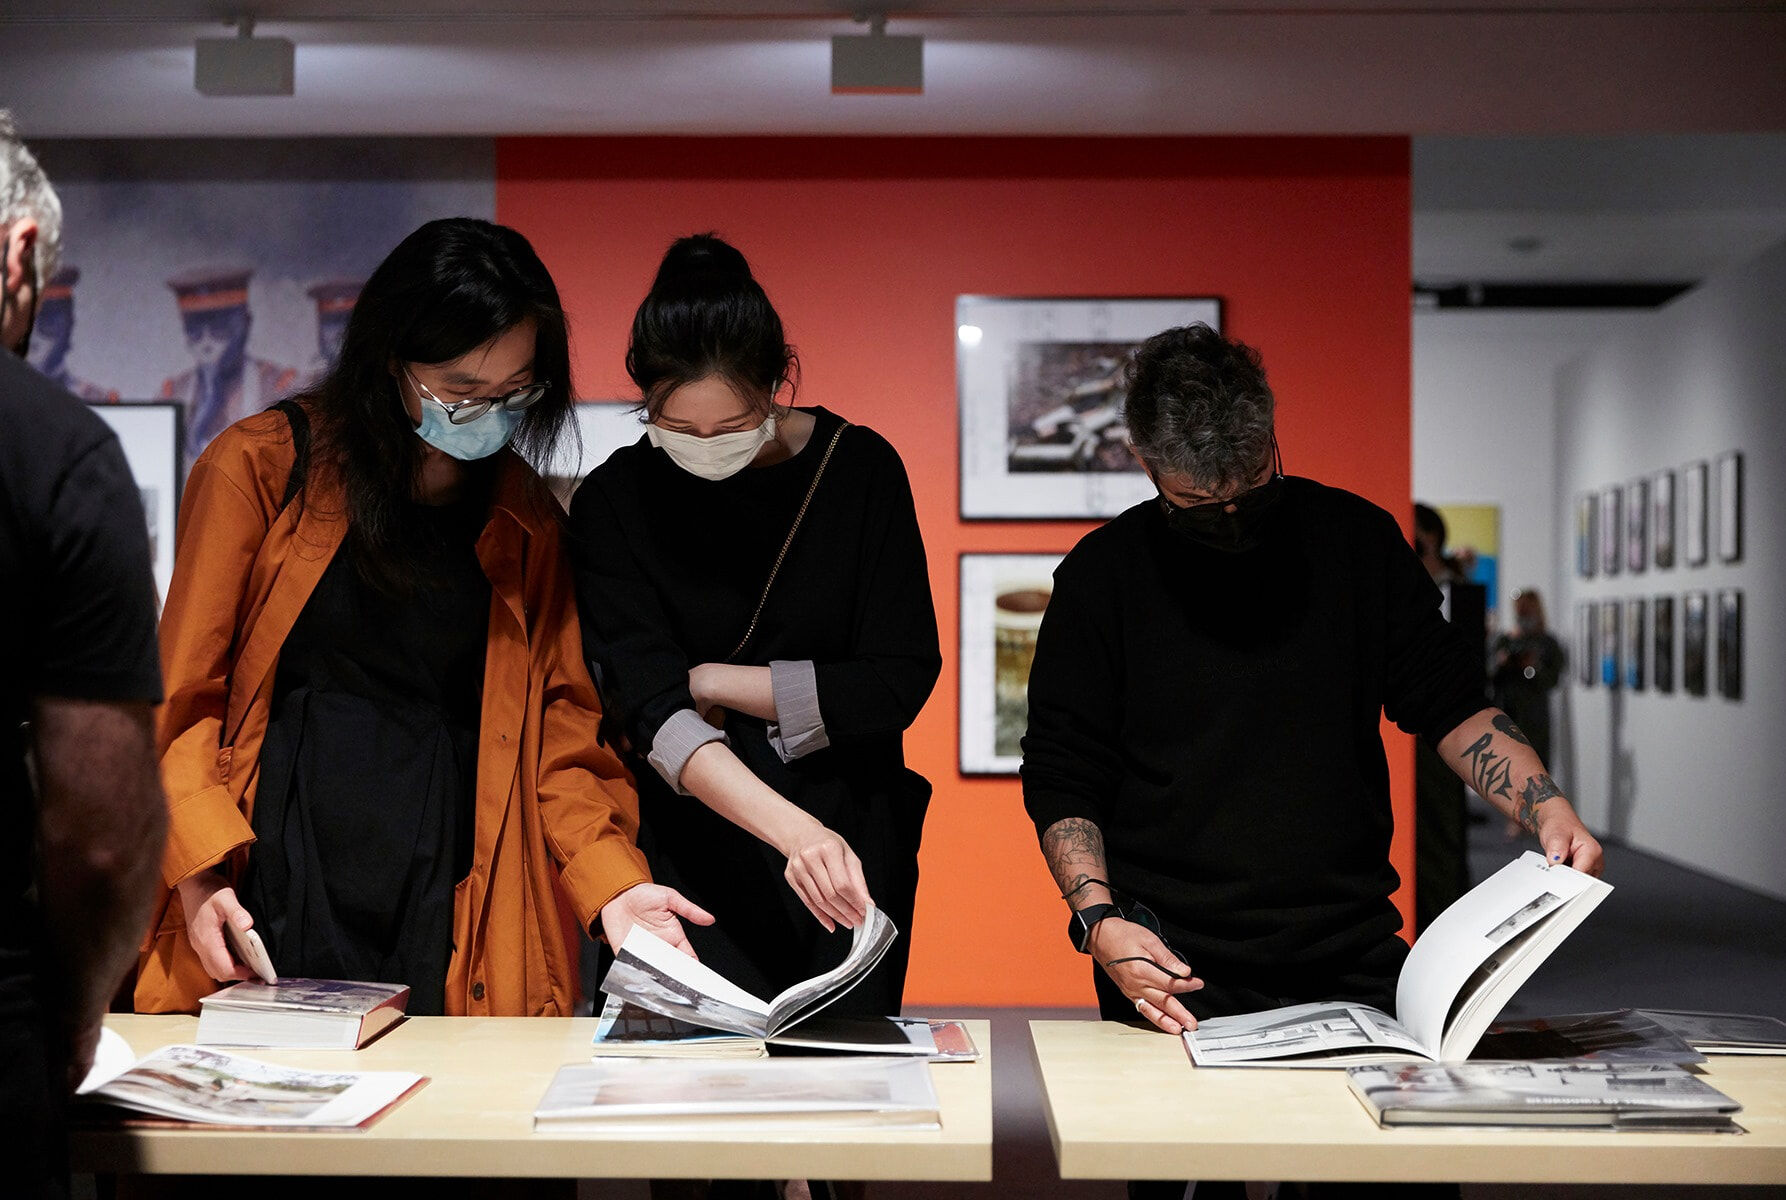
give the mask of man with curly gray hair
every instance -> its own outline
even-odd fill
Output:
[[[102,1018],[143,936],[159,873],[166,818],[155,752],[151,709],[161,699],[154,592],[142,504],[115,434],[91,409],[27,365],[22,358],[60,240],[60,205],[8,115],[0,109],[0,353],[0,658],[0,946],[0,1125],[14,1132],[5,1172],[7,1196],[59,1199],[68,1193],[63,1112],[67,1097],[91,1064]]]
[[[1082,539],[1059,566],[1034,653],[1022,774],[1025,802],[1070,913],[1072,943],[1097,961],[1092,973],[1105,1019],[1144,1020],[1174,1034],[1207,1017],[1343,998],[1391,1008],[1405,945],[1398,936],[1388,763],[1379,730],[1383,715],[1435,745],[1449,767],[1536,835],[1548,859],[1598,874],[1602,852],[1515,724],[1482,700],[1481,671],[1440,613],[1440,594],[1389,513],[1348,492],[1284,474],[1275,434],[1275,401],[1258,352],[1201,324],[1160,332],[1139,348],[1129,369],[1127,416],[1132,448],[1159,492]]]

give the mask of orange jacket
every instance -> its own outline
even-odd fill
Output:
[[[555,882],[560,880],[578,919],[588,928],[609,899],[650,876],[637,846],[638,798],[624,766],[596,737],[600,706],[586,666],[557,509],[537,475],[513,452],[504,450],[490,514],[476,552],[492,587],[476,781],[473,866],[455,893],[454,949],[447,975],[445,1009],[452,1015],[570,1015],[576,992],[576,966],[560,927]],[[312,460],[302,501],[280,510],[294,455],[288,418],[271,411],[243,419],[217,437],[193,466],[181,503],[176,567],[162,619],[160,641],[167,699],[159,715],[158,743],[171,820],[163,866],[164,904],[142,953],[135,996],[139,1012],[196,1011],[199,998],[215,989],[188,942],[175,885],[216,863],[238,879],[253,838],[250,821],[280,648],[348,529],[344,495],[320,460]]]

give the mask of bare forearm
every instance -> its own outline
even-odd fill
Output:
[[[60,967],[72,1022],[89,1021],[101,1014],[136,955],[158,886],[168,816],[157,770],[149,705],[56,700],[40,701],[34,714],[34,753],[39,777],[40,897],[47,938]]]
[[[1534,834],[1547,817],[1571,807],[1523,732],[1502,710],[1488,707],[1460,725],[1441,741],[1438,750],[1449,767],[1489,802]]]
[[[719,815],[784,853],[801,835],[820,823],[766,785],[723,742],[710,742],[698,748],[683,767],[681,785]]]
[[[702,664],[691,673],[691,689],[700,709],[714,706],[770,721],[776,720],[778,716],[773,692],[772,673],[769,667],[745,666],[726,664]]]
[[[1108,890],[1104,847],[1101,832],[1096,824],[1085,818],[1069,818],[1055,822],[1044,831],[1041,841],[1043,853],[1062,895],[1074,909],[1094,903],[1108,903],[1112,898]]]

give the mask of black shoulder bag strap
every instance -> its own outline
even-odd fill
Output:
[[[769,574],[744,636],[724,661],[733,664],[754,635],[771,590],[781,567],[792,545],[838,443],[850,423],[845,420],[834,433],[828,445]]]
[[[285,414],[290,425],[294,449],[294,459],[280,507],[281,513],[286,509],[306,484],[310,446],[310,428],[308,416],[303,407],[294,400],[285,399],[270,406]]]

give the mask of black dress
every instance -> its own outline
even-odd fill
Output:
[[[414,552],[426,582],[405,597],[390,594],[364,577],[351,533],[330,563],[282,647],[251,824],[256,834],[240,894],[280,975],[405,983],[412,988],[408,1011],[417,1015],[441,1014],[452,939],[454,885],[469,872],[490,587],[474,552],[488,506],[486,494],[444,506],[415,505],[407,525],[414,531]]]
[[[786,461],[710,482],[682,470],[645,440],[617,452],[580,487],[570,512],[571,546],[586,648],[598,671],[613,736],[630,742],[640,793],[642,847],[657,881],[674,887],[716,915],[715,926],[684,926],[703,962],[763,998],[840,962],[849,945],[847,929],[828,935],[784,881],[785,857],[690,796],[680,795],[644,760],[659,729],[674,713],[692,707],[687,676],[691,665],[724,662],[744,633],[777,553],[841,419],[822,409],[810,409],[817,422],[806,447]],[[908,955],[919,840],[931,786],[904,764],[903,735],[929,696],[941,665],[926,563],[909,484],[897,452],[869,428],[846,428],[740,664],[811,661],[828,747],[785,762],[770,741],[766,721],[733,712],[725,727],[733,751],[764,783],[842,836],[861,859],[870,893],[901,933],[879,968],[831,1008],[838,1015],[891,1015],[899,1012]]]

